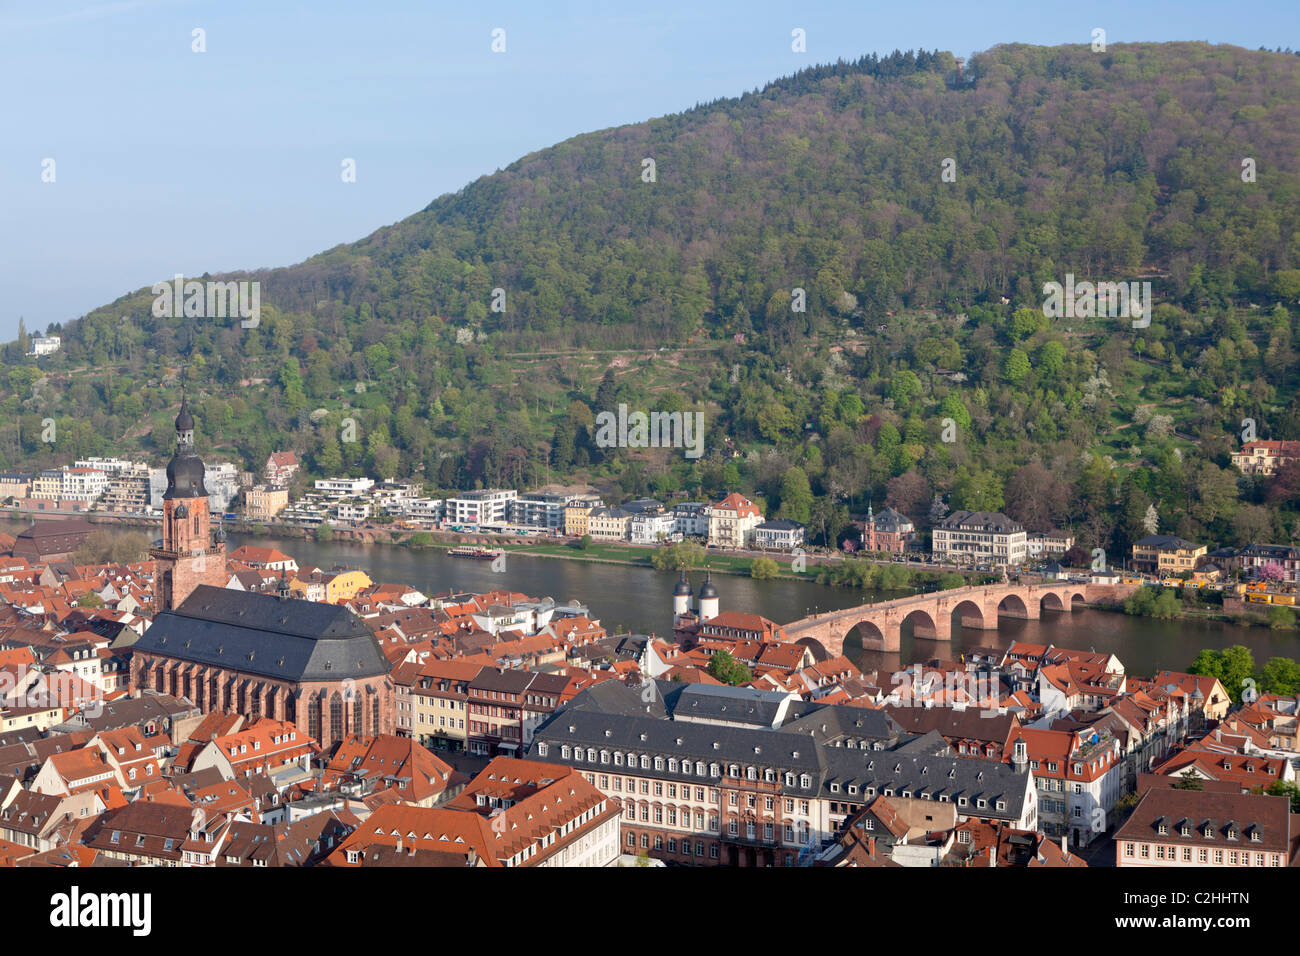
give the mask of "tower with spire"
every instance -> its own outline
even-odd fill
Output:
[[[149,551],[155,562],[155,606],[158,611],[175,610],[200,583],[222,588],[225,583],[226,550],[224,533],[212,534],[207,490],[204,483],[205,467],[194,448],[194,419],[189,409],[187,396],[183,395],[180,411],[175,421],[176,449],[166,468],[167,487],[163,497],[163,525],[161,546]]]

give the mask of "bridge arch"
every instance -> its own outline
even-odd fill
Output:
[[[890,650],[885,634],[874,622],[864,619],[849,627],[842,640],[842,649],[841,653],[852,658],[860,650],[871,651]]]
[[[1010,593],[1001,599],[996,610],[1000,616],[1004,616],[1024,619],[1029,617],[1029,609],[1024,600],[1018,594]]]
[[[962,626],[980,629],[985,629],[987,625],[985,610],[981,605],[971,599],[965,599],[956,604],[951,610],[950,616],[955,617]]]
[[[1046,592],[1040,599],[1040,611],[1064,612],[1066,608],[1061,596],[1054,592]]]
[[[943,636],[934,614],[927,608],[915,608],[904,615],[899,623],[900,628],[911,620],[913,628],[913,635],[918,638],[937,639]]]

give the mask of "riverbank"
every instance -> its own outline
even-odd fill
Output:
[[[315,544],[385,545],[397,552],[418,555],[423,552],[442,555],[454,547],[477,546],[499,549],[511,555],[557,560],[571,563],[618,566],[654,570],[653,555],[659,546],[594,541],[585,548],[574,547],[574,538],[563,538],[442,531],[415,531],[384,525],[332,528],[327,539],[318,538],[314,529],[290,525],[248,522],[243,519],[224,523],[228,533],[246,539],[294,539]],[[782,553],[708,551],[703,564],[688,570],[698,572],[707,569],[720,575],[751,578],[751,566],[758,557],[774,560],[779,570],[765,581],[818,584],[818,570],[844,562],[846,555],[805,554],[806,570],[793,571],[795,556]],[[1190,598],[1179,589],[1181,607],[1174,621],[1214,623],[1292,633],[1297,629],[1273,627],[1265,614],[1215,608]],[[158,529],[162,519],[91,511],[25,513],[9,509],[6,516],[16,523],[33,520],[84,517],[92,524],[112,527]],[[991,580],[987,574],[975,574],[948,566],[906,564],[848,555],[848,561],[859,557],[880,566],[900,568],[930,578],[945,573],[959,573],[967,583],[978,584]],[[847,594],[869,594],[871,590],[842,585],[824,585]],[[901,592],[920,593],[931,579],[897,588]],[[1098,611],[1125,613],[1123,606],[1096,605]],[[1126,615],[1137,619],[1154,620],[1140,615]],[[411,543],[419,535],[420,543]]]

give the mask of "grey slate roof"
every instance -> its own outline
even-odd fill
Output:
[[[958,810],[976,815],[1012,819],[1019,818],[1027,788],[1027,773],[1016,771],[1012,766],[974,758],[932,756],[886,751],[864,751],[845,748],[825,748],[826,771],[822,796],[841,800],[850,784],[856,786],[863,803],[891,788],[896,796],[903,796],[906,790],[913,798],[939,800],[942,795],[956,804],[963,795],[968,799],[968,805]],[[981,797],[989,804],[981,808],[976,804]],[[1003,810],[996,810],[999,799],[1006,804]],[[839,784],[839,791],[829,789],[834,784]]]
[[[1004,514],[975,511],[957,511],[938,522],[935,527],[947,530],[976,530],[993,533],[1013,533],[1025,530],[1020,524]]]
[[[793,704],[787,722],[780,728],[784,731],[811,735],[821,742],[831,742],[837,739],[845,739],[858,743],[862,741],[879,742],[884,746],[892,746],[899,738],[901,730],[885,711],[838,705],[819,704],[811,701],[800,701]]]
[[[741,722],[758,727],[772,727],[777,719],[779,710],[788,697],[786,693],[723,685],[688,684],[676,695],[673,707],[674,720],[722,720],[730,722]]]
[[[1029,774],[1006,764],[975,758],[954,756],[940,734],[895,735],[887,742],[871,735],[896,727],[882,712],[813,704],[803,716],[777,729],[754,729],[667,719],[667,712],[657,715],[635,710],[625,695],[605,690],[598,696],[590,692],[617,682],[608,681],[588,689],[538,727],[527,758],[587,770],[618,773],[615,754],[635,754],[637,775],[717,786],[711,763],[725,775],[729,764],[775,771],[783,794],[864,803],[889,789],[896,795],[958,803],[959,814],[1018,821],[1029,791]],[[563,747],[582,749],[584,759],[564,758]],[[689,760],[692,766],[670,770],[669,759]],[[601,711],[602,700],[621,710]],[[595,751],[596,762],[586,760],[586,750]],[[704,763],[705,775],[696,773],[696,762]],[[853,718],[859,714],[866,719],[860,728]],[[642,754],[649,758],[647,767],[639,766]],[[655,757],[663,758],[662,769],[655,768]],[[639,695],[630,695],[640,705]]]
[[[390,666],[377,641],[359,618],[346,607],[200,585],[177,610],[162,612],[132,649],[287,681],[337,680],[378,676],[388,673]]]

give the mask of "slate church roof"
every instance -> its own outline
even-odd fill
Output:
[[[342,606],[200,585],[176,610],[159,613],[133,650],[294,682],[341,680],[385,675],[391,669],[381,647],[359,617]]]

